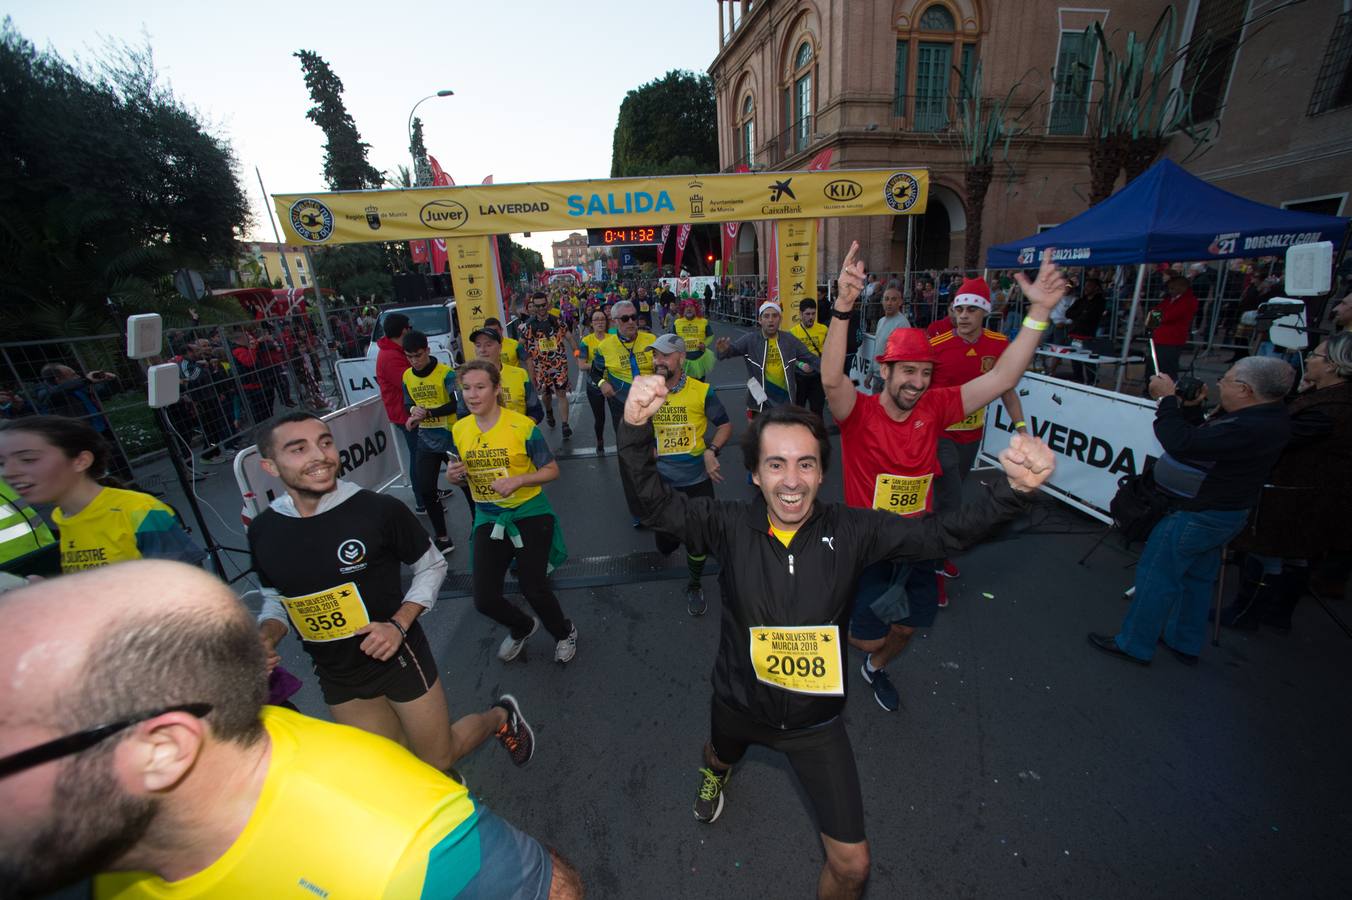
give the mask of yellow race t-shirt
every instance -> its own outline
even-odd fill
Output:
[[[787,379],[782,354],[779,347],[777,339],[767,341],[764,365],[765,381],[765,387],[768,395],[776,402],[782,402],[788,399]]]
[[[406,402],[429,410],[455,403],[455,371],[444,363],[438,362],[426,376],[418,376],[412,368],[406,369],[402,376]],[[458,417],[453,409],[446,414],[437,416],[427,416],[419,422],[419,429],[449,429]]]
[[[687,353],[697,353],[699,344],[709,344],[708,338],[712,336],[712,331],[707,318],[699,317],[691,319],[680,317],[675,320],[673,327],[673,332],[685,340]]]
[[[502,340],[501,361],[504,368],[508,366],[518,367],[522,367],[524,359],[524,355],[519,342],[512,338],[503,336]]]
[[[611,334],[598,346],[597,358],[593,363],[593,373],[604,377],[622,398],[637,375],[653,375],[654,366],[651,348],[656,339],[650,332],[639,331],[632,342],[622,340],[618,334]]]
[[[608,335],[597,336],[593,333],[588,333],[582,337],[581,342],[583,348],[584,360],[585,364],[590,365],[596,356],[600,345]]]
[[[463,461],[468,470],[468,482],[474,502],[499,509],[515,509],[542,492],[538,485],[523,486],[507,497],[500,496],[491,486],[498,479],[533,472],[553,461],[554,457],[546,441],[533,420],[510,409],[500,408],[499,419],[486,432],[481,430],[474,416],[466,416],[458,420],[452,428],[453,443],[451,451]]]
[[[357,729],[325,722],[274,706],[265,706],[261,716],[272,748],[260,797],[243,831],[219,859],[203,870],[173,883],[142,871],[104,874],[94,880],[97,900],[194,900],[198,898],[354,898],[358,900],[453,896],[473,880],[480,867],[480,849],[476,826],[481,813],[464,787],[393,742]]]
[[[827,332],[827,327],[818,321],[810,328],[805,328],[800,321],[790,329],[790,333],[797,338],[815,355],[821,356]]]
[[[67,516],[59,508],[53,511],[52,518],[60,533],[62,572],[69,573],[142,558],[170,559],[196,564],[204,558],[204,552],[192,542],[174,510],[146,493],[105,487],[99,492],[91,503],[75,515]]]

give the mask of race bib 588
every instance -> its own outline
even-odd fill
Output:
[[[912,515],[925,511],[932,475],[926,474],[914,477],[906,477],[881,473],[876,477],[872,508],[904,516]]]
[[[757,679],[763,683],[795,693],[844,696],[838,625],[817,626],[750,627],[750,654]]]
[[[325,642],[347,638],[371,622],[365,604],[355,583],[349,582],[314,594],[282,598],[292,623],[303,640],[314,642]]]

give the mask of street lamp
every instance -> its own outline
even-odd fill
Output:
[[[437,91],[435,94],[426,96],[415,103],[409,113],[407,125],[407,131],[410,148],[412,145],[413,136],[412,129],[412,122],[417,108],[424,102],[431,99],[453,96],[455,91],[447,89]],[[415,182],[420,187],[426,179],[426,163],[422,160],[415,159]]]

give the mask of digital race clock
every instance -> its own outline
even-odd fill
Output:
[[[588,246],[615,246],[656,245],[660,242],[661,227],[617,227],[615,228],[588,228]]]

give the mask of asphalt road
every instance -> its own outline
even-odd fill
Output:
[[[1081,566],[1076,563],[1097,537],[1098,524],[1049,500],[1011,532],[958,558],[963,577],[948,583],[951,604],[891,667],[904,708],[885,713],[857,673],[861,655],[850,652],[847,724],[859,763],[874,864],[868,897],[1347,897],[1352,890],[1352,765],[1346,685],[1352,680],[1352,645],[1316,605],[1301,604],[1291,636],[1227,634],[1190,669],[1163,652],[1148,669],[1107,658],[1085,643],[1088,630],[1112,632],[1122,617],[1135,556],[1109,542]],[[538,752],[530,767],[517,771],[497,745],[485,746],[459,765],[473,790],[491,807],[573,860],[596,898],[811,897],[823,855],[807,805],[782,757],[754,747],[729,784],[725,812],[713,826],[698,823],[691,812],[708,724],[709,678],[717,640],[719,591],[710,577],[708,615],[688,617],[680,580],[562,591],[561,603],[580,629],[577,657],[564,668],[553,663],[551,639],[541,631],[520,660],[502,665],[494,655],[505,630],[476,613],[469,599],[443,602],[424,619],[453,713],[483,709],[503,690],[516,694],[537,732]],[[547,488],[574,556],[618,556],[652,549],[651,534],[630,529],[613,457],[565,459],[560,480]],[[230,476],[218,470],[198,489],[229,522],[238,522],[238,496]],[[453,570],[467,565],[465,506],[452,499]],[[736,452],[725,454],[724,498],[748,491]],[[295,700],[303,712],[326,716],[313,676]],[[302,676],[311,670],[298,643],[282,644],[285,665]],[[740,364],[720,363],[714,384],[744,382]],[[583,403],[574,444],[591,447],[590,414]],[[741,431],[741,390],[721,392]],[[837,466],[823,496],[838,501],[841,491]],[[242,546],[241,537],[220,533],[223,543]]]

